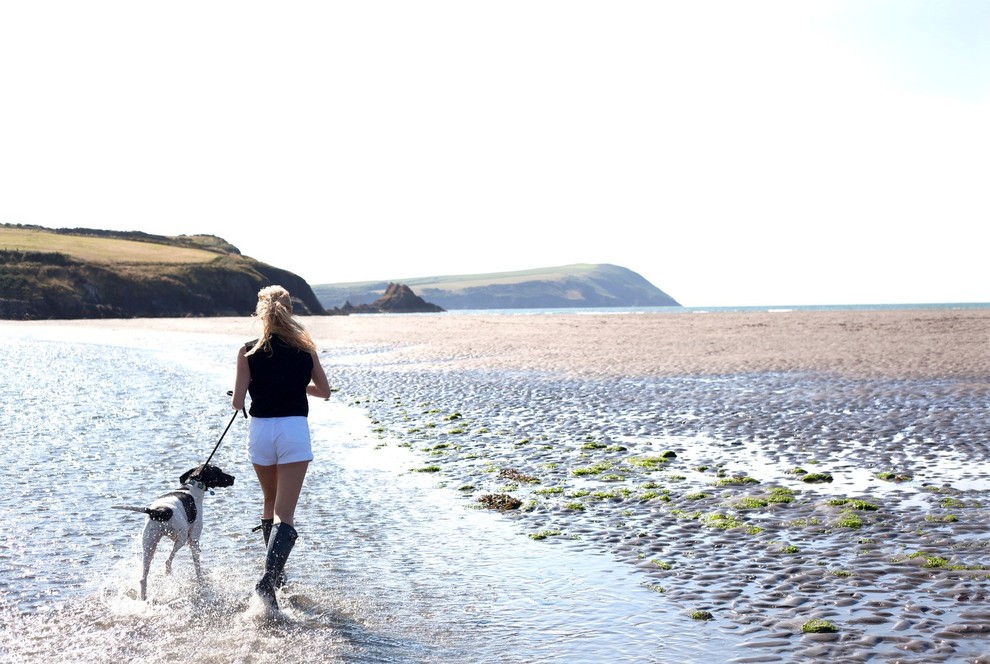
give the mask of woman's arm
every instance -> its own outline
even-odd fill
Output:
[[[232,407],[236,410],[240,410],[244,409],[245,396],[247,392],[251,377],[249,365],[245,352],[245,348],[242,345],[239,350],[237,358],[235,384],[231,401]]]
[[[306,390],[308,395],[325,399],[330,397],[331,391],[325,372],[321,364],[316,351],[310,351],[313,359],[313,368],[311,376],[312,383],[308,385]]]

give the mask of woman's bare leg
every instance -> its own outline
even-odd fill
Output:
[[[309,461],[304,461],[277,465],[277,471],[276,484],[277,488],[274,500],[273,510],[275,521],[291,525],[294,525],[294,514],[308,467]]]
[[[274,514],[274,508],[276,500],[278,484],[278,466],[274,465],[268,466],[262,466],[257,464],[253,464],[263,495],[263,504],[262,519],[272,519]]]

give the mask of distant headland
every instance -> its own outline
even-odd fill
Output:
[[[448,310],[631,307],[659,306],[680,307],[678,302],[638,274],[626,268],[609,264],[572,264],[562,266],[510,272],[397,279],[386,281],[319,284],[313,286],[314,293],[325,307],[370,303],[382,296],[390,283],[403,283],[424,298]]]

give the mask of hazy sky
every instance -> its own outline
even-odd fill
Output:
[[[0,222],[222,236],[247,255],[298,273],[312,284],[516,270],[581,262],[617,264],[634,270],[687,306],[990,301],[990,0],[783,0],[515,1],[181,2],[30,1],[0,3]]]

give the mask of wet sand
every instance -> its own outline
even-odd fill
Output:
[[[521,534],[551,545],[583,546],[635,566],[660,601],[679,608],[686,629],[708,617],[742,644],[730,661],[990,661],[988,519],[990,508],[990,415],[990,312],[983,310],[886,311],[603,315],[598,314],[375,316],[304,319],[320,343],[331,382],[341,388],[340,397],[367,410],[381,433],[383,455],[393,446],[411,447],[423,461],[410,472],[434,473],[439,487],[462,494],[465,504],[481,509],[484,497],[507,496],[519,503],[503,515],[518,522]],[[173,319],[43,324],[79,335],[90,329],[137,336],[157,330],[230,336],[235,343],[257,331],[248,319]],[[805,634],[813,619],[829,622],[834,633]]]
[[[990,311],[979,309],[954,310],[926,310],[647,314],[459,315],[372,315],[337,317],[309,317],[302,319],[324,347],[389,348],[397,361],[439,362],[455,368],[550,371],[582,376],[619,377],[823,370],[853,377],[924,378],[990,376]],[[256,320],[245,318],[185,318],[21,323],[4,322],[0,324],[93,327],[124,332],[145,329],[230,335],[239,339],[258,331]]]

